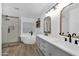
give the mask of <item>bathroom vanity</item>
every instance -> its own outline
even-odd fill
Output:
[[[79,10],[79,4],[76,4],[72,3],[62,9],[61,13],[60,14],[60,35],[55,35],[57,36],[52,37],[54,34],[51,36],[47,34],[49,34],[52,32],[50,30],[50,33],[48,33],[48,29],[52,30],[53,29],[47,27],[51,27],[51,24],[46,20],[49,20],[50,22],[51,18],[45,18],[44,23],[45,21],[44,28],[45,26],[44,31],[45,35],[40,35],[42,34],[38,35],[37,34],[36,41],[36,42],[38,46],[43,53],[44,55],[49,56],[79,56],[79,26],[78,28],[79,22],[79,12],[78,14]]]
[[[36,40],[37,46],[38,46],[45,56],[78,56],[79,54],[79,46],[75,44],[74,44],[64,41],[64,38],[60,36],[61,37],[50,37],[52,36],[48,37],[50,36],[41,35],[37,35]]]

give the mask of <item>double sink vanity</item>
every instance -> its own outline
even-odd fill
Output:
[[[60,14],[60,35],[56,36],[57,37],[52,37],[54,34],[51,36],[47,35],[51,33],[51,25],[50,21],[51,23],[51,19],[52,18],[48,17],[43,20],[45,21],[44,24],[44,34],[42,34],[44,35],[40,34],[36,36],[36,41],[37,45],[43,53],[43,55],[50,56],[79,56],[79,25],[78,27],[79,23],[79,4],[78,3],[74,4],[76,3],[72,3],[68,5],[69,6],[64,7]]]
[[[67,41],[65,41],[64,36],[53,37],[49,36],[41,35],[42,34],[38,35],[37,34],[36,41],[37,45],[43,53],[44,55],[49,56],[79,56],[79,44],[74,44],[74,43],[75,39],[73,37],[74,40],[71,42],[73,43],[71,43]],[[68,38],[68,37],[67,36],[67,38]]]

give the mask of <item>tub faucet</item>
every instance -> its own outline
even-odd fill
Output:
[[[69,40],[69,42],[73,42],[71,40],[71,34],[68,34]]]
[[[33,33],[32,31],[28,32],[32,34],[31,35],[32,37]]]

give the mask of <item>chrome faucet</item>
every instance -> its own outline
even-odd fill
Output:
[[[69,42],[72,42],[71,38],[71,34],[68,34],[69,40]]]

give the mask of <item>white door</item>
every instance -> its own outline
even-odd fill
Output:
[[[14,42],[18,41],[19,31],[18,32],[19,24],[18,26],[19,22],[18,24],[19,18],[9,17],[5,17],[4,15],[2,18],[2,43],[5,43]]]

